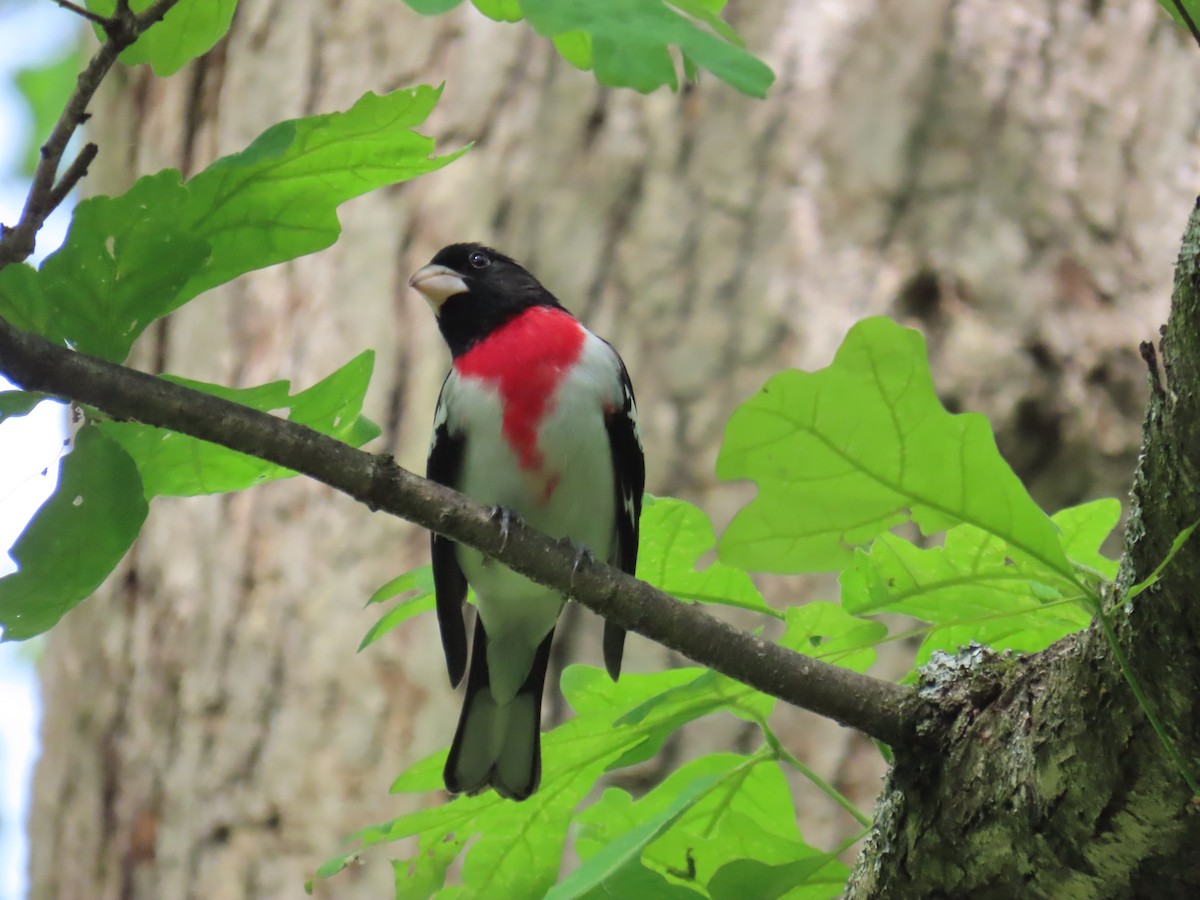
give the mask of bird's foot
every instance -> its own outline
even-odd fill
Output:
[[[507,508],[498,505],[492,508],[491,517],[492,521],[499,521],[500,525],[501,543],[500,551],[503,552],[507,545],[512,524],[523,524],[521,517]]]
[[[574,586],[575,578],[581,566],[585,564],[593,564],[597,562],[596,557],[590,549],[582,544],[576,544],[568,538],[562,538],[559,543],[574,550],[574,554],[571,573],[570,586],[573,592]]]

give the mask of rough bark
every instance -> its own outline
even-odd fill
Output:
[[[138,347],[141,366],[237,385],[289,377],[306,386],[368,345],[379,355],[367,413],[387,428],[381,448],[419,469],[444,360],[430,315],[404,285],[409,273],[449,240],[484,238],[522,259],[575,311],[620,346],[638,385],[652,490],[698,501],[722,522],[747,494],[711,480],[721,429],[732,407],[782,365],[823,365],[853,319],[884,311],[925,326],[947,402],[990,412],[1008,452],[1051,506],[1123,489],[1134,466],[1144,387],[1132,340],[1164,315],[1169,266],[1192,171],[1182,164],[1200,129],[1190,96],[1198,60],[1152,3],[937,0],[916,4],[731,3],[736,24],[781,77],[767,102],[750,101],[710,79],[677,95],[607,92],[567,66],[525,28],[495,25],[467,9],[430,21],[381,0],[243,0],[231,36],[206,58],[166,82],[136,70],[114,80],[93,121],[101,152],[89,188],[117,193],[137,175],[172,164],[191,171],[244,145],[274,119],[347,107],[362,91],[446,80],[444,100],[426,129],[450,148],[471,139],[477,146],[457,164],[410,185],[368,196],[345,207],[343,240],[323,254],[252,276],[184,309]],[[373,615],[358,611],[372,588],[423,557],[424,538],[312,485],[293,481],[226,498],[156,503],[141,541],[116,577],[52,633],[44,667],[46,715],[32,822],[33,897],[291,897],[312,866],[355,826],[395,814],[405,801],[384,793],[398,769],[446,740],[449,697],[432,633],[411,627],[359,657],[353,651]],[[860,740],[833,727],[785,727],[793,749],[863,801],[876,793]],[[852,828],[814,793],[803,793],[807,837],[831,846]],[[379,897],[390,888],[386,866],[369,866],[338,878],[338,897]],[[581,635],[570,653],[598,659],[598,641]],[[662,654],[643,645],[638,667],[662,666]],[[711,725],[707,744],[730,740],[725,722]]]

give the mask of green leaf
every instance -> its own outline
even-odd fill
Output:
[[[293,476],[295,472],[251,456],[182,434],[138,423],[109,421],[98,426],[121,445],[138,465],[146,496],[188,496],[240,490],[270,480]],[[374,362],[374,351],[365,351],[340,369],[308,389],[289,396],[290,384],[282,381],[250,388],[236,389],[167,376],[170,381],[266,412],[290,408],[289,420],[345,441],[351,435],[369,440],[378,434],[377,430],[363,428],[357,423]]]
[[[796,824],[796,812],[786,778],[777,764],[764,754],[748,756],[718,752],[687,762],[635,803],[626,791],[609,788],[598,802],[579,814],[576,847],[585,862],[628,830],[666,810],[697,782],[709,785],[668,830],[643,851],[641,863],[677,882],[688,872],[687,881],[704,885],[722,865],[744,856],[780,863],[805,848]],[[747,846],[742,837],[754,842]]]
[[[882,623],[853,616],[836,604],[815,600],[800,606],[790,606],[786,612],[787,628],[779,643],[788,648],[823,661],[863,673],[874,664],[876,657],[874,647],[887,637],[887,627]]]
[[[583,71],[589,71],[592,67],[592,46],[591,39],[587,32],[580,30],[573,30],[564,32],[555,36],[552,41],[557,51],[569,64]]]
[[[315,879],[326,879],[345,869],[349,865],[357,862],[359,854],[355,852],[350,852],[331,859],[322,864],[315,873]],[[306,893],[312,894],[311,882],[306,884]]]
[[[434,140],[411,130],[426,119],[439,99],[442,89],[422,86],[381,95],[367,92],[347,111],[292,120],[273,125],[242,152],[221,158],[187,183],[190,195],[185,216],[199,235],[208,239],[214,247],[210,265],[190,282],[180,302],[248,271],[332,246],[341,230],[335,209],[342,203],[378,187],[401,182],[438,169],[458,158],[467,148],[434,159]]]
[[[427,900],[444,884],[447,870],[461,852],[470,835],[449,834],[437,841],[428,841],[423,838],[420,842],[421,851],[418,857],[408,861],[392,860],[395,883],[394,900]]]
[[[763,828],[761,822],[744,814],[732,814],[727,817],[716,837],[726,861],[713,875],[707,885],[711,898],[730,897],[738,877],[747,878],[747,887],[754,886],[739,896],[759,896],[755,890],[768,890],[790,880],[791,885],[782,896],[787,900],[825,900],[842,896],[850,869],[831,855],[810,846],[798,839],[793,840]],[[744,869],[742,863],[753,863]],[[769,871],[777,868],[784,871],[778,872]]]
[[[1100,551],[1102,545],[1118,524],[1121,513],[1121,502],[1114,498],[1103,498],[1061,510],[1052,517],[1060,532],[1060,541],[1067,556],[1073,563],[1084,566],[1096,572],[1109,581],[1115,579],[1118,569],[1118,562],[1103,555]]]
[[[637,577],[682,600],[739,607],[779,618],[784,616],[766,604],[750,577],[743,571],[718,560],[698,569],[698,559],[713,550],[716,541],[711,522],[703,511],[694,505],[672,498],[653,498],[643,509],[637,571]]]
[[[602,4],[586,0],[472,0],[476,8],[485,16],[497,22],[518,22],[524,17],[539,34],[550,39],[564,59],[577,68],[593,71],[601,84],[649,92],[665,85],[677,90],[679,81],[670,48],[678,48],[688,78],[695,78],[695,66],[703,67],[741,92],[758,97],[764,96],[775,76],[767,65],[744,49],[744,42],[731,27],[718,16],[725,3],[712,0],[608,0]],[[421,13],[435,13],[454,5],[447,0],[405,0]]]
[[[608,766],[610,770],[636,765],[654,756],[679,727],[701,717],[723,711],[748,721],[765,721],[777,701],[771,696],[754,690],[743,684],[711,670],[693,670],[699,673],[696,677],[680,685],[663,691],[630,710],[615,720],[615,726],[640,725],[650,720],[655,726],[646,732],[644,739],[631,747]]]
[[[852,614],[894,612],[922,620],[933,626],[917,654],[917,666],[923,664],[935,649],[951,650],[975,640],[999,650],[1037,651],[1070,633],[1086,628],[1092,619],[1079,587],[1027,560],[1017,562],[1006,543],[976,527],[961,525],[949,530],[941,547],[919,548],[895,535],[884,534],[867,551],[860,551],[840,576],[843,607]]]
[[[191,60],[207,52],[227,33],[237,5],[237,0],[181,0],[161,21],[151,26],[133,45],[123,52],[120,58],[127,65],[149,63],[158,77],[166,77],[175,73]],[[102,16],[111,16],[116,7],[116,0],[88,0],[87,5],[90,10]],[[134,12],[141,12],[153,4],[154,0],[131,0],[130,7]],[[103,41],[103,33],[97,28],[97,36]]]
[[[921,548],[891,533],[880,536],[867,551],[859,551],[840,577],[843,607],[852,614],[893,612],[936,623],[968,616],[983,616],[1042,606],[1033,594],[1027,577],[1010,562],[1004,542],[975,527],[959,526],[948,531],[943,546]]]
[[[416,615],[435,609],[435,597],[431,566],[422,566],[391,580],[376,591],[368,601],[368,605],[378,603],[400,595],[413,594],[405,597],[376,622],[364,637],[358,648],[359,652],[399,625]]]
[[[744,46],[744,42],[734,29],[721,19],[719,14],[726,5],[725,0],[667,0],[671,6],[676,7],[687,15],[703,21],[724,39],[738,46]]]
[[[772,865],[753,858],[738,859],[726,864],[713,876],[708,885],[709,896],[714,900],[743,900],[749,896],[758,900],[776,900],[785,895],[789,898],[833,898],[841,896],[850,870],[830,854],[822,853],[809,847],[801,847],[796,849],[797,859]],[[808,889],[803,893],[797,893],[798,889]]]
[[[57,489],[30,522],[10,552],[20,570],[0,579],[0,624],[4,629],[3,640],[22,640],[43,632],[94,591],[113,570],[135,539],[148,512],[135,465],[125,452],[96,428],[88,425],[77,433],[73,450],[62,461]]]
[[[473,0],[473,4],[484,16],[497,22],[514,23],[522,20],[524,14],[518,0]]]
[[[527,800],[516,804],[490,792],[473,797],[461,796],[441,806],[422,809],[360,832],[355,836],[363,847],[416,835],[420,836],[417,854],[400,864],[425,884],[439,883],[449,862],[431,856],[442,841],[453,840],[468,848],[461,870],[467,897],[541,897],[557,880],[563,848],[574,810],[613,760],[687,719],[684,705],[664,704],[636,723],[613,724],[619,717],[650,699],[702,674],[697,669],[680,669],[648,675],[625,674],[616,685],[599,669],[574,665],[565,671],[561,682],[565,696],[577,715],[543,737],[543,778],[540,790]],[[440,789],[445,750],[415,764],[395,781],[393,792]]]
[[[988,421],[979,414],[950,415],[941,405],[934,390],[921,334],[878,316],[854,325],[830,366],[816,373],[786,371],[771,378],[760,392],[741,405],[731,418],[716,468],[721,479],[753,479],[759,486],[758,496],[736,516],[719,543],[720,558],[748,569],[775,572],[831,571],[848,565],[856,549],[911,518],[926,535],[965,522],[1006,542],[1012,551],[1071,581],[1075,576],[1058,540],[1057,530],[997,451]]]
[[[368,605],[381,603],[396,597],[412,593],[421,594],[429,594],[434,592],[434,584],[432,574],[432,566],[426,565],[411,570],[387,582],[375,591],[367,601]]]
[[[18,390],[0,391],[0,424],[7,419],[21,417],[27,415],[42,401],[52,399],[45,394]]]
[[[62,341],[61,321],[47,303],[43,294],[37,270],[25,263],[9,264],[0,271],[0,314],[16,328],[40,334],[50,340]]]
[[[350,427],[340,431],[341,440],[351,446],[356,447],[361,447],[382,434],[382,428],[378,423],[366,416],[360,414],[351,422]]]
[[[154,306],[176,295],[209,258],[210,242],[192,231],[186,218],[168,215],[179,208],[187,191],[179,185],[177,173],[169,171],[139,179],[127,193],[117,198],[102,196],[83,201],[75,209],[65,244],[42,263],[40,279],[49,309],[54,311],[65,338],[78,350],[115,361],[124,360],[134,340],[156,316]]]
[[[592,890],[581,896],[579,900],[616,900],[616,898],[653,898],[653,900],[707,900],[705,895],[689,887],[669,880],[658,872],[639,863],[631,863]]]
[[[49,136],[68,99],[76,84],[76,79],[83,64],[78,46],[73,46],[59,58],[47,62],[37,67],[19,70],[14,77],[14,83],[25,99],[33,119],[33,127],[23,153],[20,172],[31,178],[40,159],[40,148]]]
[[[27,267],[11,266],[0,272],[0,312],[16,325],[113,360],[122,360],[143,328],[204,291],[253,270],[325,248],[341,233],[336,211],[341,203],[366,191],[435,170],[461,154],[432,158],[433,141],[412,131],[435,106],[441,91],[424,86],[380,96],[368,92],[348,111],[282,122],[267,130],[244,151],[219,160],[184,184],[177,169],[141,178],[121,197],[96,197],[78,204],[65,245],[46,260],[37,279]]]
[[[649,92],[665,85],[678,89],[676,67],[668,48],[676,47],[691,60],[738,90],[762,98],[775,77],[768,66],[727,37],[727,26],[719,28],[716,34],[699,26],[699,22],[710,22],[714,16],[702,11],[700,3],[667,3],[662,0],[609,0],[603,4],[585,0],[521,0],[520,5],[530,25],[541,35],[553,39],[565,33],[584,32],[591,37],[592,64],[599,83]]]
[[[463,0],[405,0],[408,6],[420,14],[425,15],[437,15],[448,11],[454,8],[460,4]]]
[[[622,874],[632,868],[641,869],[640,861],[643,850],[672,826],[718,783],[719,775],[693,779],[684,789],[678,792],[667,806],[653,814],[640,819],[637,825],[608,842],[558,885],[545,895],[545,900],[574,900],[628,895],[613,891],[612,885],[620,882]]]

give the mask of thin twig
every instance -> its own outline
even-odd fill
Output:
[[[106,27],[109,20],[105,17],[99,15],[69,0],[54,0],[55,3],[62,8],[74,13],[102,27]]]
[[[96,157],[99,151],[98,144],[90,142],[84,145],[52,191],[49,200],[49,206],[51,211],[57,208],[81,179],[87,174],[90,165]]]
[[[316,479],[377,510],[386,511],[480,551],[533,580],[576,598],[593,611],[757,690],[838,721],[896,747],[915,744],[924,706],[911,689],[813,659],[734,627],[612,567],[598,562],[578,561],[576,551],[514,520],[505,539],[492,510],[450,489],[417,476],[397,466],[390,456],[369,454],[298,424],[63,347],[17,329],[0,317],[0,371],[22,388],[74,399],[120,419],[130,419],[183,433],[264,459]]]
[[[45,220],[66,195],[66,191],[55,191],[55,184],[63,155],[75,131],[88,118],[87,107],[102,81],[123,51],[151,26],[162,18],[180,0],[158,0],[152,6],[136,16],[129,13],[127,5],[118,4],[117,12],[102,23],[107,38],[78,77],[76,86],[46,142],[42,146],[39,160],[20,218],[15,226],[0,228],[0,269],[11,263],[24,261],[36,247],[36,236]]]

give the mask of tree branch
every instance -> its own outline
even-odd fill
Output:
[[[37,232],[83,174],[94,155],[93,150],[80,169],[80,162],[88,151],[87,146],[62,181],[56,185],[56,178],[63,155],[75,131],[88,118],[87,107],[103,79],[124,50],[134,43],[142,33],[162,18],[180,0],[159,0],[137,16],[119,6],[114,15],[99,22],[107,37],[78,78],[76,86],[46,142],[42,146],[39,160],[20,219],[14,227],[0,225],[0,269],[9,264],[26,260],[35,249]]]
[[[521,524],[513,523],[505,541],[490,509],[456,492],[399,468],[390,456],[366,453],[298,424],[50,343],[0,320],[0,370],[18,386],[88,404],[116,417],[166,428],[262,458],[317,479],[376,510],[386,511],[481,551],[522,574],[574,598],[595,612],[751,687],[854,728],[896,747],[916,742],[924,706],[910,689],[812,659],[733,627],[604,563],[585,561],[576,566],[575,550]]]

